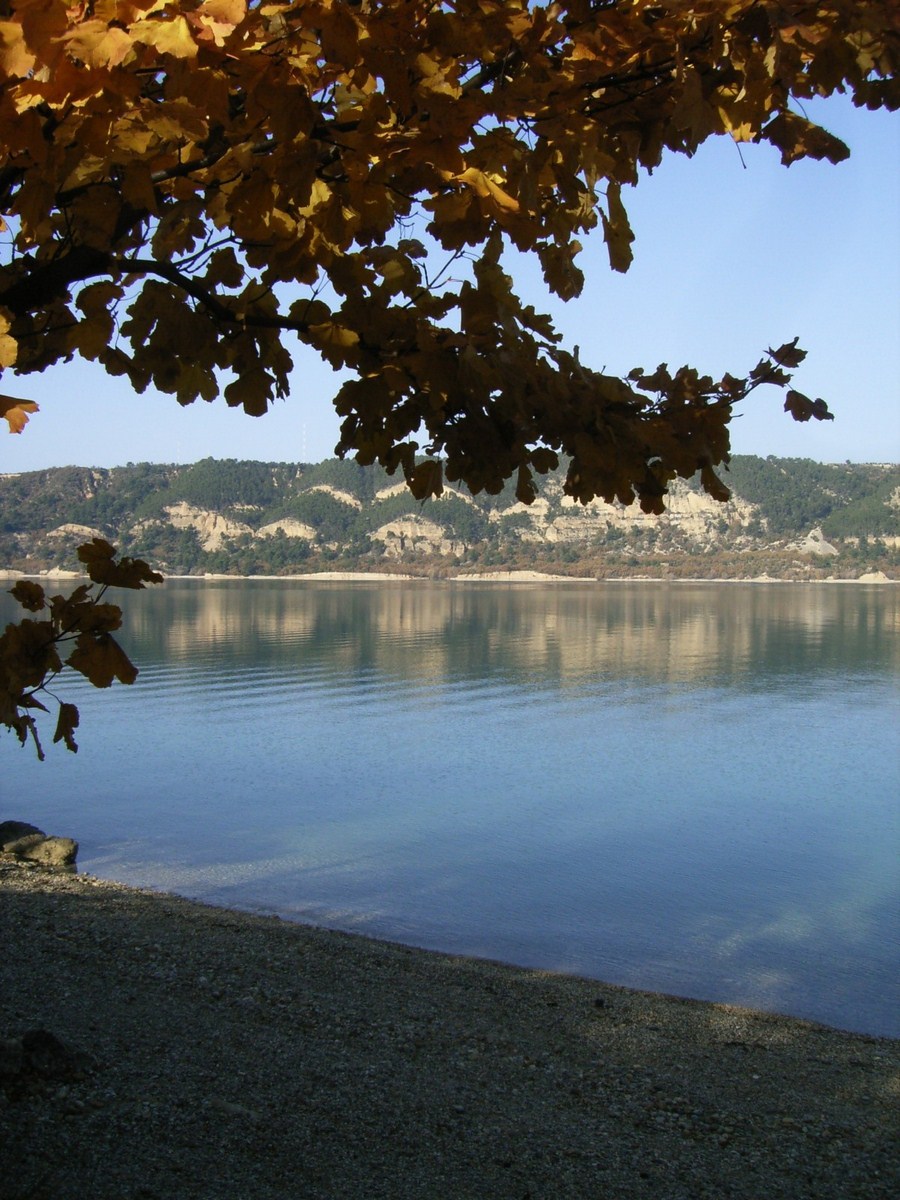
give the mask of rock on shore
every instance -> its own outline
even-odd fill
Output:
[[[71,838],[48,835],[37,827],[25,822],[8,820],[0,823],[0,855],[9,855],[18,860],[35,863],[47,868],[74,868],[79,844]]]

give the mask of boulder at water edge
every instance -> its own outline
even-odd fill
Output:
[[[78,843],[72,839],[63,837],[49,836],[37,827],[25,822],[13,821],[0,822],[0,853],[8,854],[18,860],[32,862],[43,867],[73,869],[78,851]]]

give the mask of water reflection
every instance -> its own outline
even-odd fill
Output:
[[[497,671],[519,677],[538,674],[572,682],[585,677],[634,675],[676,681],[766,673],[804,674],[826,668],[858,673],[896,671],[900,663],[900,612],[895,589],[810,585],[568,585],[556,587],[418,583],[379,585],[253,581],[210,583],[171,581],[161,590],[129,599],[128,641],[139,661],[209,659],[263,662],[328,658],[345,670],[373,670],[400,677],[453,679]]]
[[[14,815],[79,839],[83,868],[131,882],[448,950],[573,971],[630,985],[778,1009],[869,1032],[900,1033],[896,990],[899,918],[898,590],[892,587],[618,584],[544,586],[170,581],[160,590],[127,596],[123,642],[142,670],[136,686],[103,694],[69,685],[83,713],[79,755],[51,752],[45,765],[7,744],[3,797],[28,806]]]

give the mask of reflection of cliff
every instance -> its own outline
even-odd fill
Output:
[[[683,681],[743,674],[750,662],[800,674],[826,663],[881,671],[900,668],[900,602],[894,590],[832,586],[676,585],[633,584],[502,587],[497,585],[469,586],[423,582],[363,585],[251,582],[203,584],[171,581],[156,593],[144,593],[128,611],[127,643],[138,661],[208,659],[285,665],[305,669],[317,663],[352,671],[372,670],[399,678],[458,678],[490,670],[522,676],[534,672],[570,681],[631,676]]]

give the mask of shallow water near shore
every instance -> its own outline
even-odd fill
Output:
[[[81,869],[121,881],[422,946],[577,973],[625,985],[791,1013],[862,1032],[900,1036],[897,970],[900,957],[900,739],[900,600],[894,587],[803,585],[486,585],[251,581],[172,581],[150,593],[125,596],[124,645],[142,672],[136,686],[98,693],[73,681],[58,690],[82,708],[77,757],[49,745],[46,764],[8,740],[3,752],[2,813],[79,839]],[[4,593],[0,622],[16,615]]]

